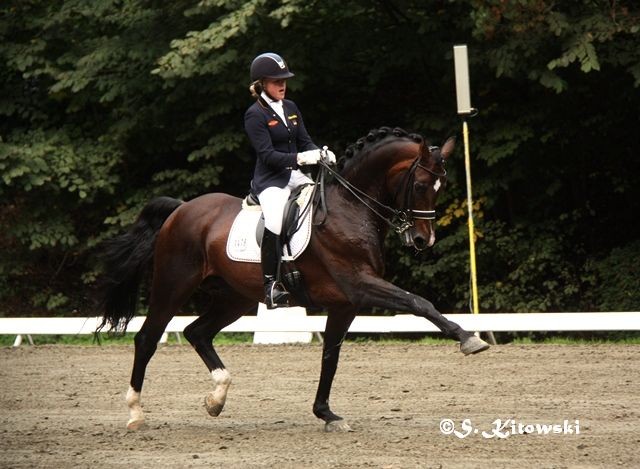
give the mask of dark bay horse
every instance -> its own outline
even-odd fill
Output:
[[[304,277],[310,300],[328,310],[319,383],[312,412],[325,422],[326,431],[349,431],[349,425],[330,409],[329,396],[343,340],[356,314],[374,307],[411,313],[429,319],[448,337],[459,341],[461,350],[466,356],[487,349],[488,344],[443,316],[430,302],[383,279],[384,239],[390,228],[399,233],[405,244],[419,250],[432,246],[435,242],[434,225],[436,198],[446,179],[445,163],[455,147],[451,138],[441,148],[428,146],[422,137],[397,129],[381,128],[370,133],[348,149],[334,180],[326,185],[325,196],[327,210],[324,222],[314,227],[309,246],[295,262]],[[226,243],[232,223],[241,209],[241,199],[222,193],[213,193],[185,202],[165,197],[153,200],[145,207],[130,230],[110,241],[105,251],[105,312],[100,329],[108,325],[114,330],[123,330],[136,312],[140,285],[146,268],[153,264],[148,316],[135,338],[135,355],[130,385],[126,398],[130,410],[129,429],[138,429],[144,422],[140,398],[146,368],[168,323],[205,280],[211,285],[207,307],[199,312],[199,318],[185,328],[184,334],[206,365],[214,380],[214,389],[204,398],[209,415],[216,416],[223,410],[231,377],[211,344],[219,331],[256,307],[264,297],[260,264],[231,261],[226,254]]]

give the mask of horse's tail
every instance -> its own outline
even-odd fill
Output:
[[[159,197],[152,200],[145,206],[135,222],[125,233],[105,242],[104,251],[102,255],[104,270],[104,278],[101,286],[102,305],[105,312],[97,331],[101,330],[108,324],[111,331],[124,332],[128,324],[136,312],[138,303],[140,285],[144,274],[153,259],[154,246],[157,235],[164,222],[183,202],[169,197]]]

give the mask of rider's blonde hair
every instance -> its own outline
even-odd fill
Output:
[[[261,80],[257,80],[253,82],[250,84],[249,89],[251,96],[257,99],[259,97],[263,90],[263,86]]]

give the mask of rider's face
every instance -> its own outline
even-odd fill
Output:
[[[286,92],[286,79],[276,79],[278,80],[270,79],[264,79],[264,89],[267,94],[272,98],[276,100],[280,100],[284,99]]]

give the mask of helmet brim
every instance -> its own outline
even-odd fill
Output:
[[[274,80],[287,79],[295,76],[296,75],[288,71],[284,71],[284,72],[277,74],[264,76],[263,79],[270,79]]]

